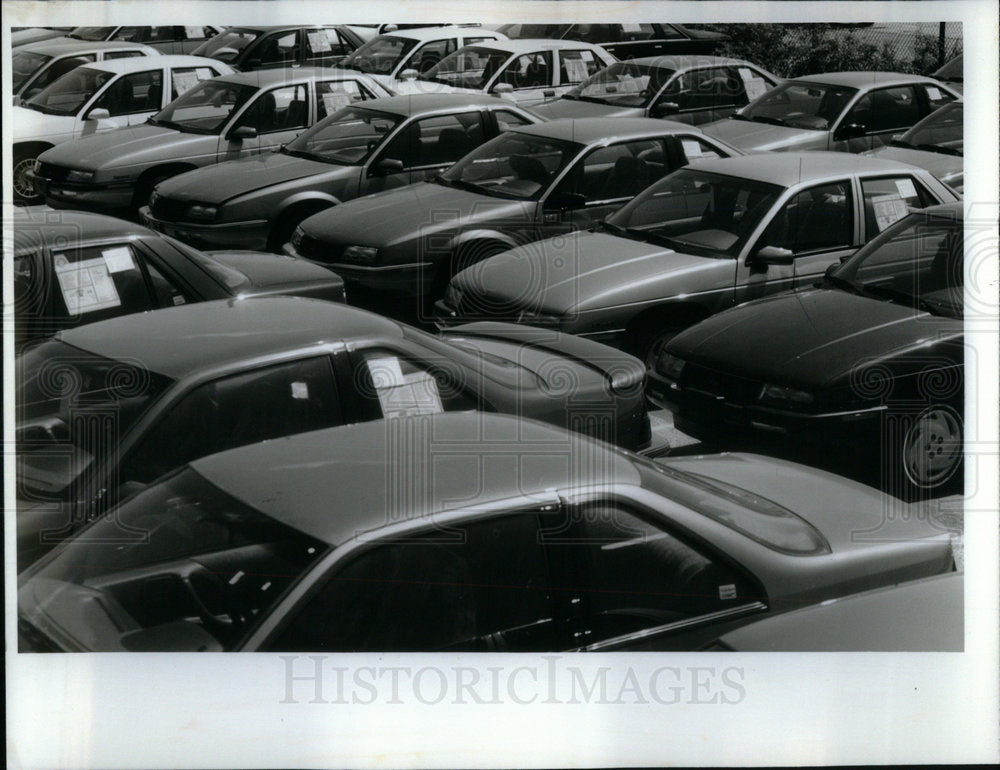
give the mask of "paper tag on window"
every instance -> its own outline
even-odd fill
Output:
[[[907,216],[908,212],[905,202],[898,195],[889,194],[871,198],[873,211],[879,231],[883,231],[895,222]]]
[[[723,600],[728,600],[737,598],[737,593],[735,584],[726,584],[718,586],[719,594],[719,598]]]
[[[936,101],[942,99],[942,94],[940,90],[936,87],[931,86],[927,86],[926,90],[928,98],[932,101]]]
[[[577,83],[587,79],[588,75],[586,64],[582,59],[570,58],[565,58],[564,63],[566,68],[567,76],[570,82]]]
[[[102,251],[102,256],[109,273],[113,273],[122,272],[134,269],[136,267],[129,247],[118,247]]]
[[[739,67],[738,70],[739,75],[744,82],[754,79],[754,75],[750,69],[746,67]]]
[[[178,95],[182,94],[199,84],[199,79],[197,73],[193,71],[175,71],[173,74],[173,82],[174,88]]]
[[[752,101],[763,95],[767,90],[767,83],[761,78],[752,78],[743,82],[748,99]]]
[[[702,157],[704,153],[699,142],[692,140],[683,140],[682,138],[681,142],[683,150],[689,161],[695,158]]]
[[[351,104],[351,98],[350,94],[343,92],[328,93],[322,94],[323,103],[328,115],[333,113]]]
[[[621,25],[624,32],[637,33],[642,31],[641,25],[637,23],[625,23]]]
[[[175,306],[180,305],[186,304],[186,298],[181,295],[174,295],[173,299],[173,303]]]
[[[204,37],[203,27],[199,26],[184,26],[185,36],[188,39],[200,39]]]
[[[387,356],[374,358],[368,359],[366,363],[375,388],[378,389],[396,386],[403,384],[403,376],[398,358]]]
[[[423,372],[418,372],[404,376],[401,384],[377,390],[384,417],[392,417],[419,414],[433,414],[444,412],[436,382],[430,374]]]
[[[315,31],[307,34],[310,47],[313,52],[328,52],[332,50],[330,41],[325,31]]]
[[[121,306],[121,301],[104,259],[100,257],[71,264],[64,256],[57,256],[53,262],[57,278],[68,313],[73,316],[84,313]]]
[[[204,80],[210,79],[214,77],[212,70],[206,67],[199,67],[195,69],[196,76],[199,81]]]
[[[914,198],[918,197],[917,192],[911,179],[905,178],[895,180],[895,185],[901,197],[905,199]]]
[[[308,400],[309,398],[309,393],[308,384],[304,382],[291,382],[291,394],[293,399]]]

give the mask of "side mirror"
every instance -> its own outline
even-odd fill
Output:
[[[661,102],[653,108],[652,117],[658,118],[662,118],[668,115],[674,114],[678,112],[680,108],[679,104],[675,102]]]
[[[572,210],[582,208],[587,204],[587,198],[583,194],[577,193],[556,193],[548,198],[546,202],[546,208],[562,210]]]
[[[257,137],[258,133],[256,128],[251,126],[239,126],[231,131],[228,135],[228,139],[231,141],[242,141],[245,139],[253,139]]]
[[[407,68],[402,71],[400,75],[400,80],[414,80],[418,78],[420,73],[415,69],[411,68]]]
[[[833,274],[840,266],[841,262],[836,262],[829,265],[824,272],[824,276],[829,276]]]
[[[795,254],[790,250],[782,247],[774,246],[764,246],[751,256],[751,260],[766,265],[774,264],[779,265],[787,265],[792,263]]]
[[[502,82],[493,87],[492,92],[502,98],[507,97],[513,94],[514,90],[513,86],[510,83]]]
[[[386,176],[403,172],[404,168],[403,162],[397,159],[388,158],[384,158],[373,165],[369,172],[369,176]]]
[[[104,108],[94,108],[88,112],[84,119],[87,120],[96,120],[94,121],[106,120],[110,118],[110,114],[108,110]]]
[[[834,138],[837,140],[844,140],[862,137],[867,133],[867,128],[864,124],[856,123],[847,123],[841,125],[837,130]]]

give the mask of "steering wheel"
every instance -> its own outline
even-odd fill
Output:
[[[248,625],[252,616],[249,610],[239,598],[233,587],[225,583],[218,575],[197,563],[194,568],[182,575],[182,580],[195,605],[198,615],[208,629],[217,636],[236,638]],[[194,584],[193,579],[204,579],[225,601],[227,618],[212,612],[206,604]]]

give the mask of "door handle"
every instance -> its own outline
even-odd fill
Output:
[[[555,90],[553,89],[548,89],[542,91],[543,96],[554,96],[555,94]]]

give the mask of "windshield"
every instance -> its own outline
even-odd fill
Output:
[[[260,31],[233,29],[229,29],[212,38],[199,47],[198,55],[213,58],[220,61],[227,62],[233,61],[243,50],[264,33]]]
[[[111,80],[115,77],[114,73],[88,67],[81,66],[64,75],[24,104],[28,107],[47,114],[64,115],[74,115],[99,91]]]
[[[257,88],[251,85],[237,84],[213,80],[202,82],[173,101],[161,111],[148,120],[152,124],[161,125],[186,132],[211,134],[218,133],[228,121],[231,115],[242,107],[257,92]]]
[[[284,153],[341,165],[359,165],[365,162],[403,120],[400,116],[354,107],[346,107],[320,122],[285,146]]]
[[[13,90],[16,92],[28,79],[32,75],[53,58],[50,56],[29,51],[18,50],[13,54],[12,61],[12,78]]]
[[[646,107],[674,74],[673,70],[628,62],[618,62],[599,72],[568,92],[564,98],[584,100],[624,107]]]
[[[107,40],[117,27],[111,26],[106,27],[76,27],[66,36],[76,39],[90,41],[102,41]]]
[[[834,273],[834,284],[889,301],[895,301],[933,314],[956,318],[963,318],[964,277],[963,272],[963,223],[961,219],[952,219],[918,212],[908,216],[879,235]]]
[[[685,168],[674,172],[645,190],[629,203],[608,218],[606,224],[617,234],[662,245],[688,253],[707,256],[736,256],[783,191],[782,187],[750,180]]]
[[[775,87],[741,110],[734,117],[747,120],[809,130],[829,130],[843,112],[848,103],[857,92],[854,88],[827,85],[818,83],[790,81]]]
[[[509,24],[499,27],[497,31],[513,39],[561,39],[571,28],[572,24]]]
[[[539,198],[559,174],[583,149],[582,145],[566,141],[536,136],[518,131],[502,134],[471,152],[438,178],[439,182],[487,195],[524,200]]]
[[[18,480],[22,490],[32,497],[58,499],[86,469],[116,449],[117,439],[128,431],[172,383],[171,379],[147,370],[137,363],[107,359],[57,340],[50,340],[26,352],[18,361],[17,405]]]
[[[387,35],[381,35],[367,42],[343,60],[339,66],[353,69],[372,74],[385,75],[390,75],[416,45],[417,41],[412,39]]]
[[[893,140],[893,144],[912,147],[919,149],[960,156],[963,154],[963,104],[952,102],[940,108],[914,126],[898,139]]]
[[[92,651],[183,651],[233,649],[247,632],[272,611],[287,590],[330,548],[326,544],[255,510],[222,491],[192,469],[183,468],[123,503],[112,516],[101,518],[57,551],[23,580],[19,592],[19,614],[34,630],[62,649]]]
[[[512,55],[507,52],[476,46],[469,46],[453,53],[446,57],[437,65],[419,78],[421,79],[437,82],[456,87],[484,90],[494,75]]]
[[[944,65],[933,74],[934,78],[948,82],[952,82],[963,83],[963,57],[959,55]]]

